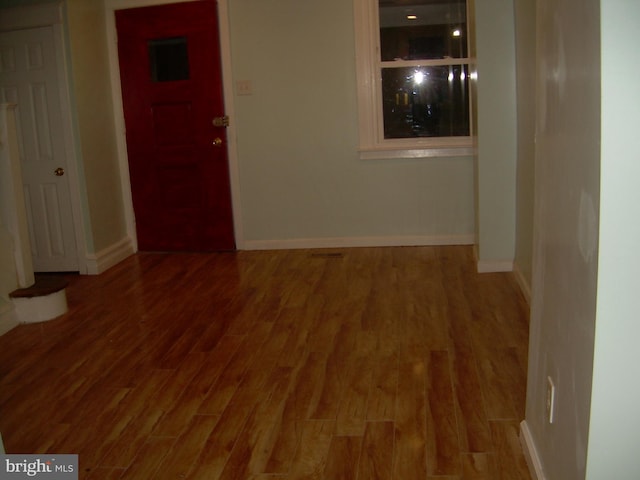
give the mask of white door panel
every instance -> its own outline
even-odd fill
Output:
[[[65,271],[78,270],[79,265],[76,244],[75,226],[72,213],[69,178],[66,174],[68,157],[65,145],[54,37],[52,26],[0,33],[0,102],[17,103],[16,115],[25,195],[31,239],[34,269],[38,271]]]

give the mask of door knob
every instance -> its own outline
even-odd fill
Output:
[[[65,172],[65,170],[63,168],[59,167],[53,171],[56,176],[63,176]]]
[[[222,142],[223,143],[221,138],[217,137],[212,142],[213,146],[218,147],[222,146]]]

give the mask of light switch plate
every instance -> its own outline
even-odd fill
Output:
[[[252,85],[250,80],[238,80],[236,83],[236,91],[237,95],[252,95],[253,91],[252,90]]]

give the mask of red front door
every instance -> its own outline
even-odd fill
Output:
[[[235,248],[225,126],[214,126],[214,118],[224,116],[216,1],[202,1],[122,10],[116,12],[118,47],[130,176],[139,248],[143,250],[194,251],[229,250]]]

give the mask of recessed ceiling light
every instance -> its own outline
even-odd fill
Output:
[[[461,35],[461,30],[459,29],[454,29],[452,33],[452,36],[455,37],[460,37]]]
[[[417,16],[415,15],[407,15],[407,17],[405,17],[409,20],[416,20],[417,18]]]

